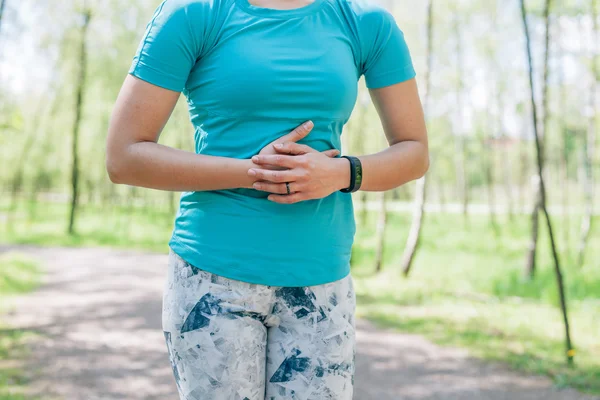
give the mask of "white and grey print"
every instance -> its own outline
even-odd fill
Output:
[[[163,301],[163,331],[181,400],[351,400],[353,391],[355,344],[354,314],[355,300],[351,276],[330,284],[308,287],[270,287],[232,280],[195,268],[171,251]]]

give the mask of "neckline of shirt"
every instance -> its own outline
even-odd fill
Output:
[[[251,4],[249,0],[236,0],[237,5],[248,13],[257,16],[271,18],[279,18],[283,19],[290,18],[295,18],[308,15],[319,10],[325,1],[326,0],[315,0],[310,4],[298,8],[288,9],[277,9],[262,7]]]

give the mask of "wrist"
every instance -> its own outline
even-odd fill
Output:
[[[343,189],[347,189],[351,184],[351,164],[349,159],[342,157],[332,159],[336,162],[336,178],[335,182],[336,182],[335,190],[338,191]]]
[[[256,164],[250,159],[244,159],[242,160],[243,168],[243,184],[242,188],[249,189],[254,189],[253,184],[255,183],[256,179],[249,175],[248,171],[253,168],[257,168],[260,167]]]
[[[351,156],[345,155],[341,157],[347,159],[350,165],[350,182],[348,187],[341,189],[341,192],[346,193],[353,193],[358,191],[361,187],[363,175],[362,168],[362,163],[360,159],[355,156]]]

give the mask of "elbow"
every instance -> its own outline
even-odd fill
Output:
[[[111,182],[115,184],[126,184],[126,168],[123,161],[125,157],[123,157],[113,150],[107,149],[105,164],[106,171]]]
[[[106,170],[110,181],[115,184],[121,184],[125,182],[123,182],[122,171],[114,161],[109,161],[108,157],[106,163]]]

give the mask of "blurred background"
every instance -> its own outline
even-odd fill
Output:
[[[600,232],[597,200],[600,55],[599,0],[528,0],[523,10],[521,1],[431,0],[379,1],[394,14],[411,50],[428,119],[432,165],[425,179],[386,193],[354,194],[358,230],[352,260],[361,318],[371,321],[366,329],[380,343],[363,340],[364,377],[378,368],[394,379],[425,374],[427,361],[405,357],[421,345],[412,333],[432,344],[430,360],[442,354],[448,382],[432,377],[407,393],[402,385],[386,389],[390,398],[453,398],[424,390],[430,384],[442,393],[451,386],[456,398],[491,398],[519,387],[530,388],[506,398],[566,398],[584,398],[560,389],[571,388],[595,398],[600,392]],[[90,320],[84,327],[81,315],[123,318],[130,332],[158,332],[163,259],[151,255],[165,255],[180,194],[111,184],[104,169],[104,147],[111,110],[146,25],[159,2],[155,0],[116,1],[0,0],[0,312],[0,399],[34,398],[55,395],[69,399],[80,398],[148,398],[173,392],[162,343],[155,342],[156,364],[140,356],[141,368],[121,372],[142,388],[144,368],[166,368],[164,388],[145,395],[143,389],[119,392],[118,376],[91,376],[115,343],[105,337],[114,326]],[[377,115],[361,79],[359,100],[343,135],[344,154],[368,154],[382,150],[387,144]],[[193,132],[183,97],[160,138],[162,144],[193,151]],[[508,377],[486,392],[481,381],[478,393],[452,386],[453,379],[469,383],[464,366],[471,366],[473,376],[486,377],[483,366],[500,361]],[[112,304],[114,294],[130,291],[132,282],[150,298],[131,296],[126,317],[120,304]],[[443,353],[448,346],[463,350],[483,364],[471,364],[460,356]],[[389,398],[377,393],[361,380],[361,398]],[[139,282],[147,266],[153,265],[154,283]],[[379,367],[374,351],[395,347]],[[529,381],[519,381],[524,376],[545,377],[539,387]],[[398,332],[393,340],[380,332]],[[97,348],[90,345],[90,337],[100,341]],[[89,371],[83,378],[74,371]],[[122,267],[117,259],[131,262]]]

